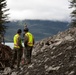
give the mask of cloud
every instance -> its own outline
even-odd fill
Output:
[[[70,20],[70,16],[71,10],[69,8],[69,4],[68,0],[7,0],[7,7],[11,10],[7,11],[10,13],[9,18],[10,16],[10,20],[16,19],[16,20],[31,19],[37,19],[48,20],[52,20],[65,21],[69,21]]]

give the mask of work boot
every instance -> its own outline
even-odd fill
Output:
[[[31,62],[26,62],[25,65],[31,64]]]

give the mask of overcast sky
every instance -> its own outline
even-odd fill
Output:
[[[72,10],[70,9],[69,8],[69,4],[68,0],[7,0],[7,8],[11,9],[7,12],[11,13],[9,15],[10,18],[8,19],[13,20],[15,19],[16,20],[31,19],[37,19],[48,20],[52,20],[56,21],[54,20],[61,21],[69,21],[70,19],[70,14]]]

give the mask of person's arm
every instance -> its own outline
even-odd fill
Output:
[[[21,37],[18,37],[18,41],[17,42],[19,47],[20,45],[21,49],[23,47],[21,41]]]
[[[24,38],[24,45],[26,48],[28,41],[28,37],[26,35]]]
[[[33,36],[33,46],[35,44],[35,40]]]

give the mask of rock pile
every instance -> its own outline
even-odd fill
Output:
[[[63,32],[59,32],[58,34],[51,37],[46,38],[41,40],[41,41],[36,42],[36,44],[34,46],[32,54],[33,54],[32,59],[32,63],[28,65],[24,65],[20,67],[22,69],[18,71],[13,71],[9,74],[12,75],[75,75],[76,73],[76,28],[71,28]]]
[[[6,67],[10,65],[11,58],[12,54],[12,50],[9,46],[1,44],[0,45],[0,70],[5,68]]]
[[[59,32],[58,34],[51,37],[49,37],[37,42],[34,47],[33,52],[32,64],[25,68],[25,75],[75,75],[76,73],[76,28],[71,28],[63,32]]]

